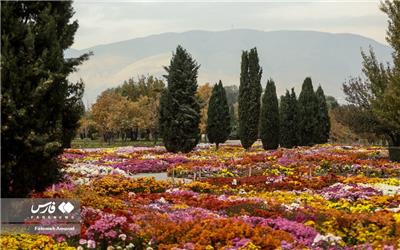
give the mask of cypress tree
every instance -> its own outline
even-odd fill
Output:
[[[261,114],[261,118],[260,135],[264,149],[269,150],[278,148],[279,144],[279,139],[280,135],[279,134],[280,130],[279,123],[279,106],[277,97],[276,92],[275,82],[271,79],[268,80],[262,100]]]
[[[210,143],[216,143],[216,148],[218,151],[219,144],[225,142],[228,138],[230,134],[231,130],[231,121],[229,108],[227,100],[226,93],[220,80],[219,83],[214,85],[211,96],[209,102],[208,110],[207,127],[207,135]]]
[[[315,93],[313,89],[312,81],[310,77],[307,77],[304,81],[302,86],[302,90],[299,96],[298,104],[299,112],[299,128],[300,146],[306,146],[315,144],[316,132],[317,125],[318,121],[317,119],[318,107],[317,99]]]
[[[164,91],[160,102],[160,132],[166,149],[170,152],[189,152],[196,146],[200,138],[199,121],[200,123],[200,106],[196,97],[197,85],[197,78],[199,66],[187,51],[180,46],[178,46],[175,53],[172,58],[169,67],[164,67],[167,72],[166,78],[168,83],[167,91]]]
[[[318,143],[325,143],[327,142],[329,138],[330,128],[330,120],[328,112],[328,106],[325,97],[324,92],[321,86],[319,86],[316,92],[316,96],[318,103],[317,121],[318,120],[315,137],[316,135],[315,142]]]
[[[298,115],[297,102],[296,95],[292,87],[291,93],[287,90],[284,96],[281,97],[280,110],[280,146],[287,148],[291,148],[298,145],[298,118],[297,120]]]
[[[291,128],[290,132],[291,138],[291,143],[292,147],[297,146],[298,146],[300,142],[299,127],[299,117],[300,119],[299,112],[299,108],[298,101],[293,87],[291,90],[289,106],[290,110],[290,116],[291,124],[290,128]]]
[[[289,148],[293,147],[292,143],[290,142],[292,141],[290,132],[292,128],[292,122],[290,116],[291,116],[290,109],[290,98],[291,98],[290,94],[288,90],[287,89],[285,95],[281,96],[280,101],[280,143],[281,147]]]
[[[249,52],[243,51],[242,55],[241,68],[239,92],[239,132],[239,136],[242,145],[247,151],[258,138],[258,133],[260,109],[260,98],[262,89],[261,84],[262,69],[261,69],[256,48],[252,48]]]
[[[70,21],[74,13],[71,1],[57,2],[1,2],[1,22],[2,26],[1,35],[1,119],[2,123],[1,132],[2,153],[1,170],[1,197],[23,197],[33,190],[40,191],[57,181],[60,176],[57,157],[63,150],[63,146],[68,146],[73,138],[82,107],[81,99],[83,91],[83,84],[70,83],[66,78],[75,68],[90,56],[86,53],[78,58],[65,59],[63,51],[73,44],[74,36],[78,26],[77,21]]]

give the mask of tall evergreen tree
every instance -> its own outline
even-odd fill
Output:
[[[262,90],[261,83],[262,70],[259,64],[259,60],[256,48],[252,48],[249,52],[243,51],[242,55],[241,68],[239,92],[239,132],[239,136],[242,145],[245,149],[249,149],[258,137],[258,133],[260,109],[260,98]]]
[[[291,90],[289,106],[290,110],[290,116],[291,124],[290,128],[291,143],[292,147],[297,146],[300,144],[299,124],[300,120],[299,110],[299,106],[298,102],[294,88],[291,89]]]
[[[67,80],[68,75],[80,64],[89,57],[88,53],[77,58],[64,59],[64,50],[73,44],[75,33],[78,27],[77,21],[70,22],[74,13],[71,1],[55,2],[3,2],[1,8],[1,56],[1,118],[2,122],[1,133],[2,150],[1,173],[1,197],[23,197],[33,190],[40,191],[57,180],[60,175],[56,157],[62,152],[64,146],[68,146],[74,135],[76,126],[82,110],[82,103],[83,83],[74,84]]]
[[[315,142],[318,143],[325,143],[327,142],[329,138],[330,128],[330,120],[328,110],[328,106],[325,97],[325,95],[321,86],[319,86],[316,92],[316,97],[318,102],[318,106],[317,119],[318,120],[316,129],[315,138]]]
[[[209,102],[208,108],[207,131],[207,135],[210,143],[216,143],[216,148],[218,151],[219,144],[225,142],[228,138],[230,134],[231,130],[231,121],[228,103],[226,93],[220,80],[219,83],[214,85],[212,92]]]
[[[291,98],[290,94],[288,90],[287,89],[285,95],[281,96],[280,101],[280,143],[281,147],[289,148],[293,147],[291,135],[290,130],[291,132],[292,126],[292,121],[290,115],[291,115],[290,111],[290,98]]]
[[[279,134],[280,130],[279,123],[279,106],[277,97],[276,92],[275,82],[271,79],[268,80],[262,100],[261,114],[261,118],[260,135],[264,149],[269,150],[278,148],[279,144],[279,139],[280,135]]]
[[[318,104],[317,99],[315,93],[313,89],[312,81],[310,77],[307,77],[304,81],[302,86],[302,90],[299,96],[298,104],[299,112],[299,129],[300,145],[303,146],[312,145],[317,141],[315,141],[318,122],[317,118],[318,108]]]
[[[168,83],[167,90],[163,92],[161,99],[160,116],[160,132],[166,149],[171,152],[189,152],[196,146],[200,138],[199,121],[200,123],[200,107],[196,97],[197,85],[197,78],[199,66],[187,51],[180,46],[178,46],[175,53],[172,58],[169,67],[164,67],[167,72],[166,78]]]
[[[298,112],[296,95],[292,87],[291,93],[287,90],[285,95],[281,97],[280,108],[280,146],[287,148],[291,148],[298,145]]]

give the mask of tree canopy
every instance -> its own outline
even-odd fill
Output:
[[[243,51],[242,54],[240,79],[238,108],[239,120],[239,129],[238,133],[242,146],[246,149],[250,148],[257,139],[258,137],[258,133],[260,110],[260,99],[262,90],[261,83],[262,70],[259,64],[259,60],[256,47],[248,51]]]
[[[83,112],[82,95],[84,86],[82,82],[76,83],[69,82],[67,78],[80,64],[88,58],[89,54],[85,54],[77,58],[64,59],[64,51],[73,44],[75,32],[78,28],[78,22],[70,20],[74,13],[71,1],[55,2],[18,2],[2,2],[1,7],[1,96],[1,122],[2,159],[1,163],[2,197],[23,197],[33,190],[39,191],[58,180],[59,170],[56,157],[60,154],[65,146],[69,146],[70,142],[74,136],[78,121]]]
[[[381,6],[381,10],[386,13],[389,19],[386,39],[393,49],[393,65],[387,64],[379,63],[372,48],[370,48],[369,53],[362,52],[363,64],[363,76],[352,78],[342,85],[347,101],[350,104],[342,107],[342,120],[354,130],[359,133],[372,133],[386,137],[391,145],[400,146],[400,48],[400,2],[385,0]]]
[[[278,148],[279,144],[280,135],[279,116],[279,106],[277,97],[275,84],[273,80],[271,79],[267,81],[267,82],[264,94],[262,99],[261,116],[260,121],[261,119],[260,135],[264,149],[274,149]]]
[[[210,99],[208,107],[207,133],[210,143],[215,143],[218,150],[219,144],[225,142],[228,138],[230,134],[231,130],[231,121],[229,108],[227,100],[226,93],[221,81],[219,83],[214,85]]]
[[[160,102],[160,131],[166,149],[171,152],[189,152],[196,146],[200,138],[200,132],[199,128],[200,118],[200,106],[196,96],[197,88],[197,78],[199,66],[189,53],[179,45],[172,58],[169,66],[164,68],[167,72],[166,78],[168,83],[167,90],[163,92],[163,95]]]

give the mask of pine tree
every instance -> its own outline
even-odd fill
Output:
[[[317,125],[318,121],[316,117],[318,112],[318,105],[316,96],[313,87],[311,78],[307,77],[304,81],[302,86],[302,90],[299,96],[298,104],[299,112],[299,133],[300,141],[299,145],[303,146],[307,146],[315,144],[316,133]]]
[[[249,149],[258,137],[258,133],[260,109],[260,98],[262,90],[261,83],[262,70],[260,66],[256,48],[252,48],[249,52],[243,51],[242,55],[241,68],[239,92],[239,137],[244,148]]]
[[[315,137],[315,142],[318,143],[325,143],[327,142],[329,138],[330,128],[330,120],[328,112],[328,106],[326,101],[324,92],[321,86],[319,86],[316,92],[316,96],[318,103],[318,107],[317,120],[318,120]]]
[[[230,134],[231,130],[231,121],[229,109],[225,89],[224,90],[221,80],[219,83],[214,85],[211,96],[209,101],[208,110],[207,117],[208,115],[207,124],[207,135],[210,143],[216,143],[216,148],[218,151],[219,144],[225,142],[228,138]]]
[[[200,106],[196,97],[197,85],[197,78],[199,66],[187,51],[180,46],[178,46],[175,53],[171,59],[170,66],[165,68],[168,74],[165,76],[168,82],[167,90],[162,95],[160,103],[160,121],[159,119],[160,132],[166,149],[171,152],[189,152],[196,146],[200,138],[199,121],[200,123]]]
[[[264,149],[269,150],[278,148],[279,144],[279,139],[280,135],[279,134],[280,130],[279,123],[279,106],[277,97],[276,92],[275,82],[271,79],[268,80],[262,100],[261,114],[261,118],[260,135]]]
[[[86,54],[78,58],[64,59],[64,50],[71,46],[78,26],[76,21],[70,22],[74,13],[71,1],[59,2],[3,2],[1,8],[1,21],[2,27],[1,46],[1,113],[2,127],[1,132],[2,150],[1,173],[2,187],[1,191],[2,197],[23,197],[33,190],[40,191],[58,180],[60,176],[56,157],[63,151],[63,146],[68,146],[75,134],[75,129],[82,110],[82,103],[83,83],[74,84],[67,80],[68,75],[90,55]]]

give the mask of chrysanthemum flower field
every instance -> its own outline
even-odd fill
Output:
[[[34,193],[33,197],[79,198],[81,202],[82,227],[80,237],[18,235],[2,236],[1,244],[4,249],[30,248],[35,249],[43,247],[65,249],[69,247],[83,249],[220,249],[228,250],[239,249],[400,249],[400,164],[387,160],[387,149],[376,147],[357,147],[327,145],[270,151],[265,151],[259,146],[247,152],[237,145],[223,145],[217,152],[213,146],[203,145],[188,154],[170,154],[161,147],[150,148],[68,149],[59,159],[66,165],[63,169],[64,180],[41,193]],[[167,172],[171,179],[158,181],[153,178],[137,178],[134,174]]]

